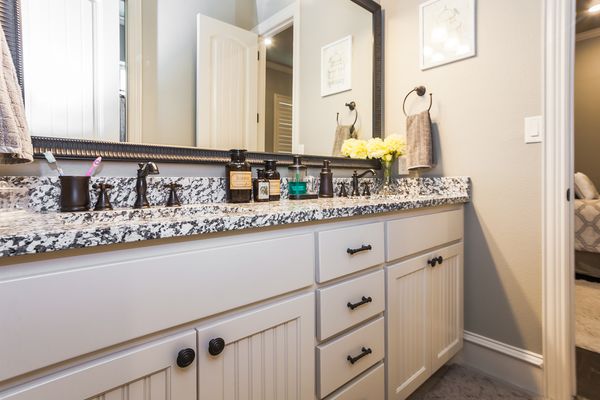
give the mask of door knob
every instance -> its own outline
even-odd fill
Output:
[[[188,348],[180,351],[179,351],[176,362],[179,367],[181,368],[185,368],[189,366],[194,362],[195,358],[195,352],[192,348]]]
[[[208,351],[212,356],[216,356],[218,355],[224,350],[225,346],[225,342],[223,338],[216,338],[210,340],[208,346]]]

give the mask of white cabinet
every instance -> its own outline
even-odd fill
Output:
[[[405,399],[440,367],[457,353],[462,347],[463,317],[463,296],[462,291],[463,271],[462,242],[388,267],[387,272],[387,299],[388,399]]]
[[[190,352],[196,348],[195,332],[191,330],[184,333],[148,343],[47,377],[20,387],[12,391],[0,393],[1,400],[126,400],[196,400],[196,364],[192,357],[187,359],[192,363],[182,368],[177,365],[178,356],[182,350]]]
[[[198,378],[199,400],[254,399],[258,400],[281,399],[313,399],[315,370],[314,351],[314,327],[315,313],[314,294],[311,293],[233,317],[208,326],[198,328]]]

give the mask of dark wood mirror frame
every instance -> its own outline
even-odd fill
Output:
[[[229,161],[229,151],[203,149],[192,147],[171,146],[60,138],[32,136],[35,158],[43,158],[43,152],[51,151],[57,159],[80,160],[100,156],[107,161],[155,161],[175,163],[219,164]],[[373,62],[373,137],[382,137],[384,116],[384,89],[383,85],[384,71],[383,15],[380,4],[372,0],[350,0],[373,14],[373,31],[374,39]],[[16,40],[9,41],[17,66],[18,74],[22,84],[27,84],[22,81],[21,44],[21,31],[19,6],[20,0],[0,0],[0,4],[5,6],[1,13],[9,10],[10,14],[2,16],[18,22],[4,27],[6,36]],[[325,159],[330,160],[333,167],[340,168],[381,168],[378,160],[360,160],[347,158],[305,155],[303,157],[306,166],[320,166]],[[276,159],[281,165],[292,164],[292,155],[273,153],[250,152],[247,160],[252,164],[260,164],[266,159]]]

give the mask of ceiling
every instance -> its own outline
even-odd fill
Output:
[[[599,4],[600,0],[577,0],[577,17],[576,32],[579,33],[593,29],[600,28],[600,13],[591,14],[587,11],[592,5]]]
[[[273,43],[267,50],[267,60],[273,62],[287,66],[292,68],[293,62],[293,27],[290,27],[283,31],[272,37]]]

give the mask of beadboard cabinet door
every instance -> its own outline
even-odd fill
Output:
[[[256,400],[283,399],[314,399],[315,387],[314,333],[315,307],[314,294],[310,293],[236,316],[205,327],[198,328],[198,387],[200,400],[217,400],[250,399]]]
[[[191,330],[184,333],[136,347],[56,374],[0,394],[0,400],[148,400],[196,400],[196,362],[184,368],[177,366],[177,360],[179,352],[186,349],[194,350],[196,345],[196,332]]]
[[[430,269],[431,275],[430,283],[431,289],[431,330],[432,370],[436,370],[446,363],[462,348],[463,341],[463,245],[454,245],[438,251],[438,257],[442,257],[443,262]]]
[[[388,399],[404,400],[462,348],[463,342],[463,245],[462,243],[442,248],[421,256],[387,267],[386,276],[387,293]]]
[[[431,374],[431,345],[430,341],[431,323],[429,316],[430,305],[429,282],[430,276],[426,257],[419,257],[388,267],[386,272],[387,284],[387,340],[388,400],[404,399],[428,379]]]

